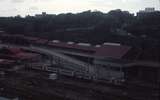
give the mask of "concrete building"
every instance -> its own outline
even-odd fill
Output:
[[[141,10],[138,12],[137,13],[138,18],[139,17],[149,15],[147,14],[151,14],[158,11],[154,9],[156,8],[151,7],[147,7],[147,8],[144,9],[146,10]]]
[[[132,47],[128,46],[121,45],[116,43],[104,43],[104,45],[93,46],[91,45],[81,45],[74,43],[75,44],[70,44],[62,42],[56,43],[52,42],[48,42],[50,43],[48,44],[50,48],[53,48],[53,50],[59,53],[61,53],[65,55],[73,58],[93,65],[97,67],[95,68],[97,75],[98,79],[107,80],[123,80],[124,78],[124,74],[123,70],[124,64],[128,63],[129,62],[127,57],[129,56],[130,52],[132,52]]]
[[[149,7],[147,8],[144,9],[146,10],[140,10],[139,13],[146,13],[155,12],[156,11],[155,8]]]
[[[155,10],[155,8],[149,7],[147,9],[146,7],[144,11],[147,12],[154,12]]]
[[[54,14],[47,14],[46,12],[42,12],[42,14],[36,14],[35,17],[37,18],[50,17],[54,17],[56,15]]]
[[[154,81],[158,79],[160,78],[158,76],[155,80],[154,76],[158,75],[159,69],[158,64],[153,64],[156,62],[154,62],[147,64],[145,63],[149,61],[138,60],[139,57],[141,57],[141,53],[143,53],[134,47],[128,46],[127,46],[115,43],[105,43],[102,45],[98,45],[94,46],[92,45],[88,46],[84,45],[77,45],[76,43],[72,44],[70,44],[62,42],[57,43],[49,42],[49,47],[53,49],[56,52],[61,53],[65,55],[69,56],[75,59],[80,60],[87,63],[91,64],[95,66],[95,71],[97,75],[98,80],[118,81],[122,81],[130,79],[133,81],[135,79],[140,82],[141,80],[137,78],[141,77],[142,80],[146,78],[145,75],[147,76],[145,71],[147,71],[151,74],[150,80]],[[137,76],[137,73],[134,73],[135,71],[139,73]],[[152,67],[155,66],[157,67]]]
[[[96,78],[99,80],[117,81],[121,81],[131,79],[135,80],[134,76],[137,76],[137,82],[139,77],[146,79],[145,78],[146,70],[154,76],[152,72],[158,73],[155,71],[159,68],[157,63],[157,65],[153,64],[158,62],[154,62],[147,64],[145,63],[149,61],[154,61],[154,60],[150,58],[155,58],[153,54],[149,52],[153,52],[152,48],[149,47],[149,49],[145,48],[143,51],[143,49],[130,46],[124,45],[117,43],[105,43],[101,44],[93,45],[86,43],[76,43],[71,41],[67,42],[62,42],[57,40],[51,41],[43,39],[35,38],[31,37],[27,37],[21,36],[25,38],[31,42],[28,43],[32,43],[33,46],[38,47],[36,50],[38,51],[38,49],[43,53],[47,52],[54,57],[55,56],[54,62],[55,61],[60,67],[64,70],[60,70],[61,73],[65,71],[66,72],[71,76],[75,75],[75,73],[73,72],[79,71],[81,75],[85,75],[83,74],[89,73],[89,68],[91,68],[93,73],[96,74]],[[6,40],[6,36],[2,35],[4,36],[1,36],[3,40]],[[156,80],[152,76],[150,79]],[[14,38],[12,36],[9,40],[9,41]],[[156,51],[159,51],[158,47],[157,49],[156,47]],[[156,68],[153,66],[157,66]],[[158,53],[155,54],[158,55]],[[44,68],[41,69],[44,70]],[[92,76],[92,74],[89,75]],[[9,37],[8,35],[7,38]],[[40,66],[42,65],[41,63]],[[134,72],[139,72],[137,73]]]

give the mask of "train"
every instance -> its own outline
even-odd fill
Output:
[[[54,73],[61,75],[64,75],[65,76],[79,78],[80,79],[93,80],[93,76],[88,75],[90,74],[80,72],[78,71],[70,70],[62,68],[59,68],[51,66],[46,66],[33,64],[29,64],[28,63],[27,68],[37,70],[41,70]]]

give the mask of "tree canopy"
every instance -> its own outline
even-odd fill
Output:
[[[115,10],[113,10],[107,13],[99,12],[101,11],[90,11],[90,10],[75,14],[71,13],[61,14],[57,15],[35,16],[27,16],[23,18],[19,16],[11,17],[1,17],[0,20],[0,27],[4,29],[7,32],[11,34],[23,34],[25,35],[41,37],[49,39],[58,39],[62,41],[77,41],[84,42],[97,43],[101,43],[105,41],[124,42],[128,41],[129,39],[131,43],[132,38],[147,37],[158,40],[160,37],[160,12],[155,12],[146,14],[143,16],[135,16],[127,11],[123,11],[119,9]]]

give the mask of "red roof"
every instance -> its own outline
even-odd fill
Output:
[[[24,36],[23,38],[28,40],[31,41],[36,41],[40,38],[32,37]]]
[[[16,57],[18,59],[24,60],[28,60],[34,58],[35,58],[40,55],[33,53],[20,52],[22,53],[19,53],[13,56]]]
[[[68,49],[79,50],[83,51],[87,53],[88,52],[92,52],[93,54],[93,56],[102,57],[107,57],[119,59],[123,57],[131,48],[130,46],[114,45],[102,45],[101,47],[87,46],[82,46],[75,44],[69,44],[62,42],[57,43],[49,42],[48,45],[55,47],[64,48]],[[20,35],[16,35],[22,37],[29,40],[30,41],[34,41],[38,43],[44,44],[47,43],[47,40],[33,37],[28,37]],[[10,50],[14,53],[17,53],[21,51],[17,49],[16,49],[14,49]]]
[[[9,53],[5,54],[3,52],[4,56],[5,56],[9,58],[16,59],[25,60],[35,58],[40,55],[35,53],[30,53],[26,52],[19,48],[6,48]]]
[[[72,50],[76,49],[90,52],[93,52],[93,56],[102,57],[106,57],[118,59],[122,58],[131,48],[130,46],[116,45],[102,45],[101,47],[89,46],[83,46],[75,44],[69,44],[62,42],[56,43],[50,42],[49,45],[55,47],[65,48],[70,49],[74,49]]]
[[[45,44],[49,41],[45,39],[39,39],[35,41],[37,42],[35,43],[41,44]]]
[[[93,55],[101,57],[107,57],[111,58],[120,59],[132,48],[128,46],[118,46],[110,45],[106,45],[101,47],[100,47],[96,49],[96,53]]]
[[[94,50],[96,49],[91,46],[82,46],[75,44],[68,44],[64,42],[55,43],[51,42],[47,43],[51,46],[53,46],[65,48],[77,49],[87,51],[96,51]]]
[[[8,48],[9,52],[13,53],[11,54],[16,54],[21,52],[23,51],[19,48]]]

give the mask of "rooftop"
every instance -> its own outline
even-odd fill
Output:
[[[4,59],[0,59],[0,65],[7,65],[15,63],[15,61],[13,60]]]
[[[119,59],[123,57],[132,47],[128,46],[118,45],[110,45],[112,44],[101,45],[97,47],[93,46],[78,45],[76,44],[69,44],[62,42],[57,43],[49,42],[49,45],[54,47],[66,49],[73,49],[80,50],[88,52],[92,52],[93,56],[102,57],[109,57]]]

